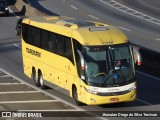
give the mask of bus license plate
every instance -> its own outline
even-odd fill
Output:
[[[110,98],[110,101],[113,102],[118,102],[119,100],[119,98]]]

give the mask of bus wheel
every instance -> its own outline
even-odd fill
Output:
[[[78,96],[77,89],[75,86],[73,89],[73,97],[75,101],[75,103],[79,106],[83,105],[83,103],[78,100]]]
[[[47,88],[44,84],[44,82],[42,74],[43,73],[39,73],[38,77],[39,83],[40,81],[40,86],[42,89],[46,89]]]
[[[39,87],[40,87],[40,83],[38,79],[36,77],[36,70],[34,69],[32,69],[32,78],[34,81],[36,86]]]

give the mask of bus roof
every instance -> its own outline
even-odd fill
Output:
[[[128,42],[128,38],[127,37],[122,31],[117,28],[116,27],[101,23],[90,21],[79,21],[72,18],[70,18],[63,16],[42,16],[44,17],[40,17],[28,18],[23,20],[23,23],[29,24],[43,29],[50,31],[67,36],[75,39],[80,43],[84,45],[107,45],[124,43]]]

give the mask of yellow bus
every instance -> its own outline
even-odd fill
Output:
[[[47,86],[53,88],[58,87],[64,90],[72,97],[73,97],[77,105],[87,104],[88,105],[96,105],[113,103],[133,101],[136,99],[136,89],[135,66],[135,61],[133,53],[133,49],[130,44],[125,34],[114,26],[109,25],[91,21],[80,21],[61,16],[62,17],[50,16],[45,16],[43,17],[27,18],[22,21],[22,49],[23,63],[24,73],[35,81],[36,86],[43,88]],[[140,63],[141,61],[141,57],[138,51],[135,49],[136,60]]]

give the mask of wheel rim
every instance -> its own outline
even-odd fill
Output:
[[[40,77],[40,85],[43,86],[44,84],[43,83],[43,79],[41,74]]]

